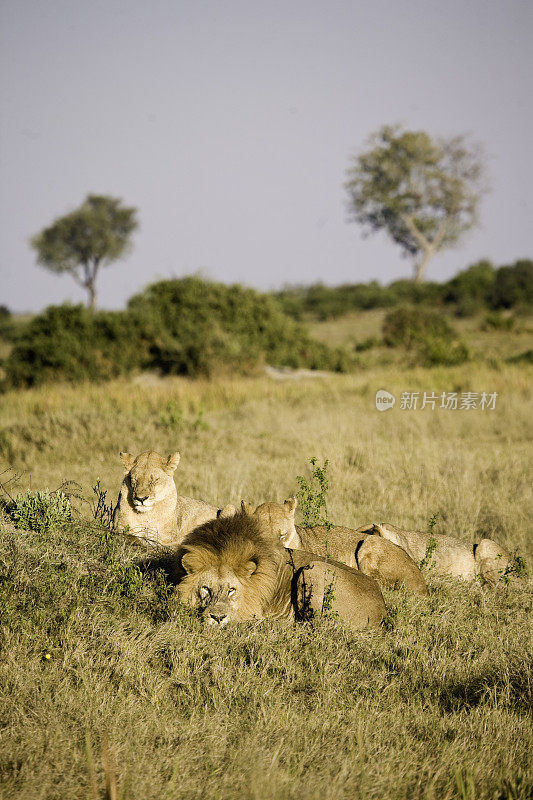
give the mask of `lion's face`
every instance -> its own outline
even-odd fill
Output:
[[[229,569],[221,570],[211,569],[194,576],[194,580],[188,583],[186,601],[198,610],[200,616],[207,625],[222,627],[232,622],[240,622],[250,618],[242,610],[246,607],[243,603],[244,589],[242,582],[236,574]]]
[[[134,510],[139,513],[146,513],[152,510],[154,505],[176,491],[173,476],[180,459],[179,453],[175,453],[166,459],[154,452],[147,452],[135,457],[127,453],[121,453],[121,458],[127,471],[125,478],[129,491],[129,499]]]
[[[256,522],[241,514],[228,519],[219,518],[193,531],[183,544],[185,551],[181,556],[181,566],[185,573],[178,586],[178,592],[181,600],[196,609],[205,623],[212,626],[222,627],[230,623],[262,618],[264,607],[268,604],[275,589],[280,555],[283,551],[268,540],[258,536],[260,530]],[[252,539],[247,535],[251,529]]]
[[[266,533],[278,541],[285,547],[292,547],[297,548],[299,545],[299,538],[295,526],[295,512],[297,504],[296,498],[290,498],[282,504],[270,502],[264,503],[260,505],[255,509],[243,501],[242,505],[242,509],[246,514],[254,516],[261,524]]]

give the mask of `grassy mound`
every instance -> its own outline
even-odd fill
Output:
[[[3,610],[0,673],[0,711],[3,723],[0,763],[2,797],[20,799],[119,796],[137,800],[207,796],[221,798],[309,798],[332,800],[343,797],[407,800],[427,798],[528,798],[531,785],[527,773],[532,735],[527,710],[532,698],[525,588],[509,586],[488,594],[479,587],[432,579],[429,600],[390,590],[385,596],[390,611],[386,626],[376,632],[355,634],[334,619],[320,618],[314,625],[246,624],[219,631],[205,630],[191,612],[179,604],[157,563],[141,569],[135,550],[89,523],[42,534],[0,527],[0,601]],[[469,794],[461,793],[462,783],[473,787]],[[105,778],[113,789],[104,795]]]

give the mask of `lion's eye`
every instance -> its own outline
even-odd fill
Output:
[[[208,586],[201,586],[199,592],[200,590],[200,595],[202,599],[206,599],[210,597],[211,596],[211,592]]]
[[[233,587],[232,587],[228,589],[228,596],[231,596],[235,594],[236,589]]]

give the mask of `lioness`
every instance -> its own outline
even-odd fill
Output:
[[[272,503],[264,503],[255,508],[243,501],[241,505],[244,513],[259,518],[275,538],[280,540],[285,547],[313,552],[326,557],[326,540],[328,553],[335,559],[372,577],[384,585],[394,587],[402,584],[409,590],[422,595],[427,595],[428,591],[422,573],[411,557],[401,548],[377,536],[371,536],[369,531],[355,530],[340,526],[336,526],[329,531],[324,525],[307,528],[295,525],[295,511],[297,504],[296,498],[290,498],[282,504]]]
[[[301,551],[286,550],[266,532],[259,519],[242,513],[231,517],[221,517],[202,526],[187,535],[180,546],[178,557],[181,579],[178,585],[179,596],[184,602],[197,609],[204,622],[213,626],[256,619],[308,619],[321,612],[324,604],[356,630],[378,625],[387,612],[378,584],[373,579],[335,561],[328,561],[326,568],[324,558]]]
[[[419,562],[427,556],[429,564],[433,564],[437,573],[472,581],[478,576],[494,586],[512,563],[512,558],[506,550],[490,539],[483,539],[476,545],[446,535],[402,530],[389,523],[380,523],[367,527],[385,539],[398,545]],[[431,538],[435,544],[433,549],[431,545]]]
[[[205,502],[178,495],[173,477],[175,471],[180,461],[180,453],[176,452],[166,458],[153,451],[148,451],[136,456],[123,452],[120,456],[126,471],[120,491],[114,515],[114,528],[146,543],[167,546],[179,544],[185,535],[197,526],[215,518],[219,510]],[[234,506],[226,506],[221,513],[235,513]]]

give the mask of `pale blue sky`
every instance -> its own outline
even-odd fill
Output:
[[[27,238],[79,204],[88,192],[113,194],[139,209],[140,227],[129,259],[106,268],[99,282],[99,300],[102,307],[121,307],[129,297],[154,279],[200,271],[208,277],[267,289],[288,282],[351,282],[375,279],[385,282],[411,274],[411,266],[384,236],[363,239],[357,225],[347,223],[343,183],[350,155],[362,149],[369,134],[385,123],[397,122],[441,136],[465,133],[486,146],[492,191],[481,207],[481,224],[458,249],[442,254],[430,264],[428,278],[443,279],[479,258],[488,257],[498,264],[533,256],[531,191],[533,180],[531,151],[532,3],[518,0],[382,0],[342,2],[315,0],[104,0],[88,3],[69,0],[3,0],[1,12],[1,143],[0,186],[1,284],[0,303],[18,311],[39,309],[52,302],[86,299],[70,277],[59,278],[36,266]]]

